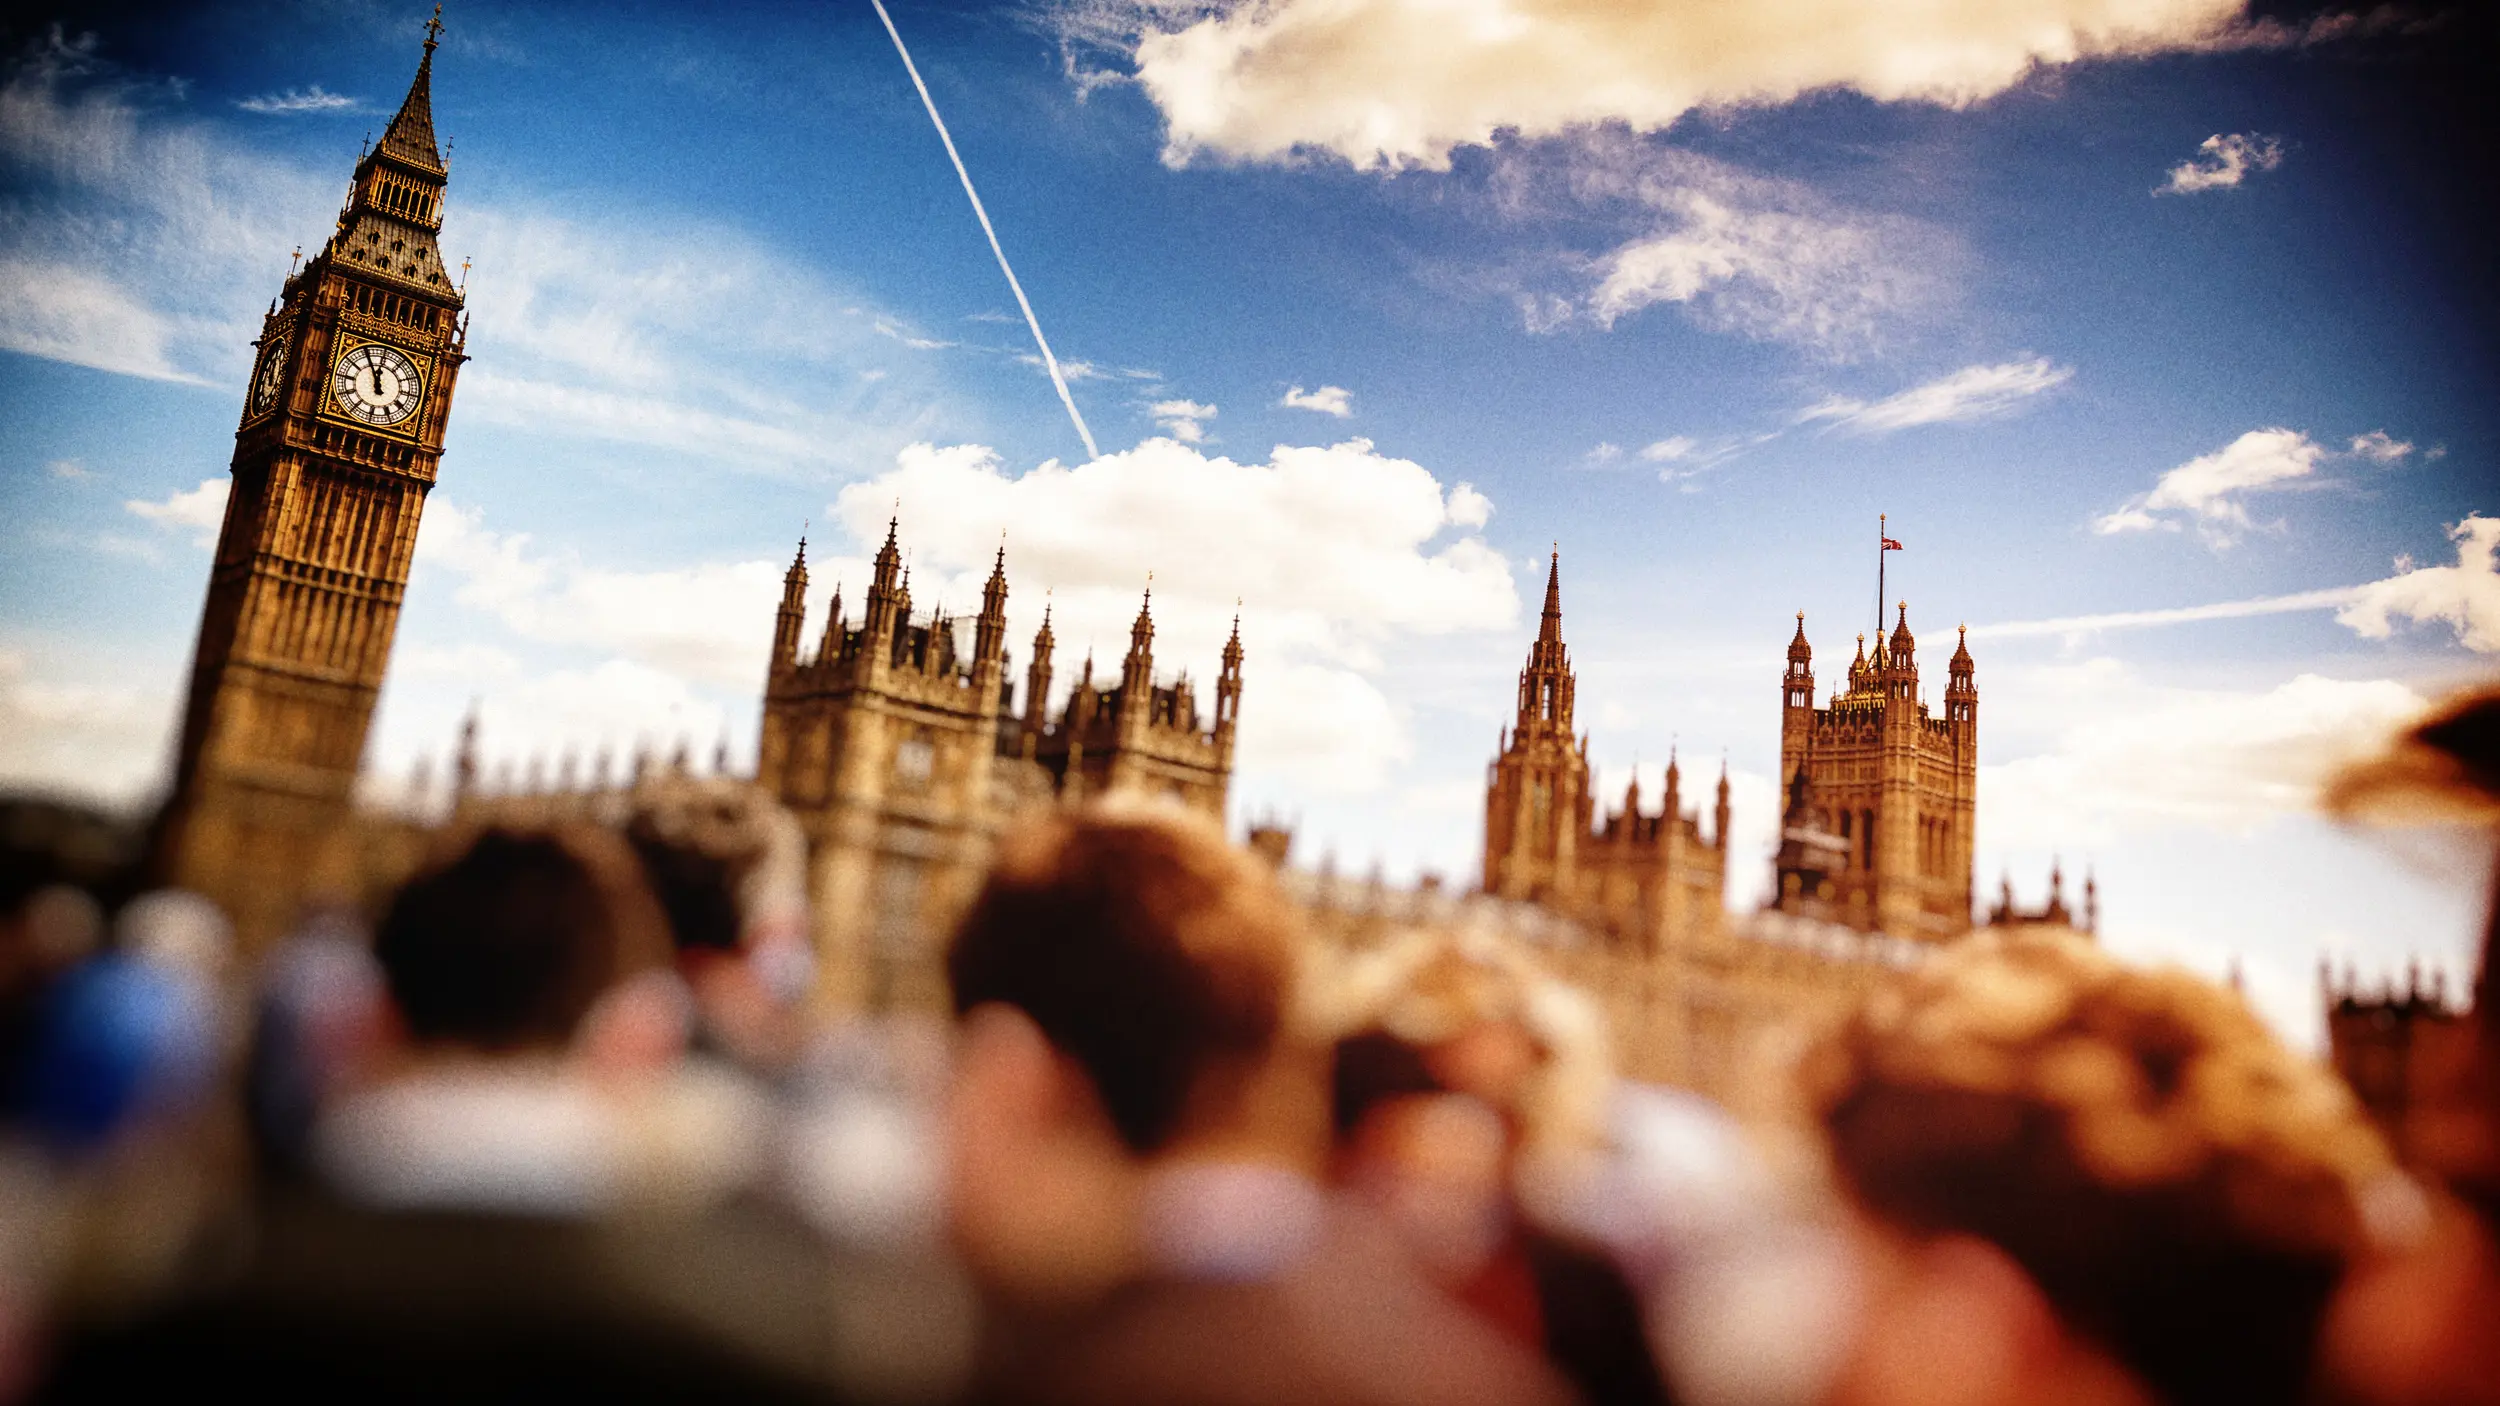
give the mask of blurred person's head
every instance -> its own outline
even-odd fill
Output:
[[[1403,1096],[1464,1095],[1496,1115],[1507,1133],[1499,1177],[1509,1177],[1513,1153],[1524,1153],[1540,1174],[1590,1151],[1600,1138],[1613,1076],[1601,1015],[1586,994],[1542,970],[1528,953],[1488,932],[1416,931],[1375,950],[1340,960],[1315,1003],[1316,1019],[1338,1035],[1333,1096],[1341,1152],[1362,1148],[1361,1125],[1372,1112]]]
[[[2328,1328],[2327,1354],[2336,1389],[2348,1399],[2380,1403],[2500,1402],[2500,1229],[2500,1026],[2492,1016],[2500,990],[2500,869],[2495,871],[2471,1012],[2477,1058],[2451,1078],[2427,1077],[2423,1061],[2407,1093],[2411,1156],[2456,1193],[2471,1215],[2441,1206],[2437,1226],[2406,1253],[2389,1255],[2357,1275],[2339,1298]],[[2487,686],[2447,699],[2379,755],[2349,766],[2329,781],[2325,798],[2330,810],[2349,818],[2404,825],[2425,822],[2475,827],[2485,848],[2500,840],[2500,689]]]
[[[2463,825],[2487,852],[2500,842],[2500,687],[2486,687],[2447,698],[2379,755],[2351,765],[2329,780],[2324,798],[2329,809],[2345,818],[2395,824]],[[2411,1118],[2438,1130],[2434,1137],[2413,1136],[2409,1151],[2475,1207],[2491,1229],[2500,1233],[2500,1028],[2492,1016],[2500,997],[2500,864],[2495,864],[2470,1018],[2475,1024],[2476,1059],[2450,1079],[2417,1078],[2407,1091]]]
[[[805,927],[804,838],[793,817],[760,788],[734,780],[667,775],[638,787],[623,831],[665,915],[678,971],[693,992],[707,1041],[743,1062],[778,1067],[794,1059],[799,1035],[791,1008],[812,977]]]
[[[1006,837],[991,875],[948,946],[947,969],[962,1028],[951,1113],[957,1233],[976,1267],[1007,1288],[1047,1295],[1098,1287],[1125,1264],[1136,1179],[1149,1162],[1198,1156],[1268,1161],[1315,1173],[1327,1140],[1323,1052],[1292,1030],[1300,934],[1269,873],[1204,821],[1170,810],[1099,807],[1032,819]]]
[[[419,1047],[459,1048],[498,1053],[560,1048],[573,1041],[604,996],[667,960],[665,924],[630,851],[611,834],[585,826],[541,831],[495,828],[478,833],[451,857],[410,879],[391,900],[376,931],[374,953],[406,1034]]]
[[[351,915],[320,911],[272,952],[261,970],[243,1090],[249,1126],[269,1172],[290,1173],[305,1167],[317,1121],[333,1100],[367,1075],[386,1045],[390,1030],[388,997],[366,933]]]
[[[136,841],[132,829],[96,812],[58,802],[29,798],[0,798],[0,1009],[27,996],[94,951],[103,936],[104,909],[127,893]]]
[[[2366,1244],[2364,1209],[2391,1176],[2387,1155],[2347,1092],[2326,1071],[2286,1050],[2234,994],[2180,972],[2131,970],[2077,939],[2043,932],[1974,936],[1872,997],[1807,1056],[1801,1080],[1840,1185],[1861,1214],[1865,1313],[1842,1399],[1869,1402],[2081,1399],[2191,1402],[2296,1401],[2308,1387],[2320,1317],[2341,1277]]]

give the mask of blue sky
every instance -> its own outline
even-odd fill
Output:
[[[2220,968],[2237,956],[2267,1009],[2300,1030],[2316,954],[2459,961],[2480,879],[2451,854],[2341,833],[2308,813],[2313,777],[2500,655],[2492,275],[2477,244],[2469,26],[2437,8],[2252,16],[2226,0],[2029,0],[1895,25],[1833,0],[1765,0],[1741,33],[1699,8],[1487,0],[1461,25],[1409,0],[1091,1],[1006,7],[901,4],[894,11],[1105,457],[1089,462],[897,56],[868,6],[451,6],[434,79],[436,126],[454,142],[445,256],[471,259],[472,346],[369,760],[379,795],[443,749],[474,699],[494,756],[752,739],[772,599],[803,523],[820,598],[860,568],[898,498],[925,603],[969,604],[1004,527],[1018,657],[1048,589],[1069,681],[1089,642],[1112,656],[1153,570],[1162,668],[1208,674],[1238,596],[1250,653],[1236,822],[1270,810],[1299,819],[1305,859],[1470,873],[1483,784],[1550,544],[1559,543],[1584,724],[1609,794],[1679,750],[1690,774],[1726,758],[1737,784],[1740,903],[1768,865],[1780,653],[1801,608],[1827,685],[1874,613],[1874,516],[1907,544],[1890,577],[1935,668],[1968,622],[1983,696],[1982,877],[2036,897],[2052,855],[2100,874],[2112,945]],[[421,6],[342,4],[63,7],[0,34],[0,778],[137,803],[160,785],[258,310],[329,225],[361,139],[386,121],[415,67]]]

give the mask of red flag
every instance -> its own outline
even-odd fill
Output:
[[[1898,541],[1889,537],[1883,537],[1881,541],[1881,551],[1905,550],[1902,544]]]

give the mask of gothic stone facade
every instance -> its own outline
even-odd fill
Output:
[[[1047,612],[1035,637],[1020,707],[1005,645],[1007,585],[1003,548],[987,583],[968,659],[959,653],[955,623],[941,614],[914,625],[908,579],[891,524],[855,625],[835,594],[813,653],[802,651],[807,576],[804,543],[787,575],[764,690],[757,782],[797,815],[810,840],[812,896],[827,999],[849,1009],[934,1009],[944,1001],[935,942],[976,893],[998,831],[1022,808],[1112,794],[1160,797],[1223,819],[1233,761],[1243,659],[1237,624],[1225,648],[1210,720],[1185,675],[1169,687],[1155,684],[1150,594],[1136,619],[1117,685],[1097,687],[1090,658],[1057,717],[1048,712],[1054,642]]]
[[[1781,774],[1788,793],[1774,899],[1783,910],[1930,943],[1951,939],[1972,927],[1972,871],[1975,834],[1978,698],[1972,659],[1963,640],[1950,660],[1943,717],[1932,716],[1920,695],[1914,643],[1902,603],[1897,628],[1868,655],[1862,635],[1843,690],[1819,708],[1815,703],[1811,652],[1800,613],[1782,681]]]
[[[1562,636],[1558,551],[1552,561],[1539,630],[1519,679],[1515,718],[1488,773],[1482,889],[1498,899],[1538,903],[1646,953],[1715,935],[1722,916],[1729,806],[1727,777],[1720,778],[1712,830],[1705,835],[1698,813],[1683,809],[1680,766],[1670,760],[1662,809],[1644,812],[1636,779],[1621,806],[1596,825],[1586,738],[1574,734],[1575,677]]]
[[[1952,659],[1943,718],[1931,717],[1921,699],[1906,608],[1892,638],[1852,664],[1847,688],[1818,709],[1801,615],[1782,680],[1782,775],[1788,798],[1770,908],[1734,917],[1724,907],[1730,801],[1723,773],[1708,831],[1682,801],[1680,768],[1670,761],[1661,811],[1645,813],[1636,781],[1619,809],[1599,817],[1589,787],[1588,738],[1574,732],[1575,679],[1562,637],[1558,554],[1551,568],[1539,631],[1520,676],[1515,717],[1488,772],[1482,900],[1543,911],[1552,921],[1524,924],[1560,971],[1597,993],[1607,1010],[1625,1071],[1730,1099],[1747,1089],[1754,1052],[1776,1049],[1783,1034],[1862,997],[1940,943],[1970,930],[1977,703],[1974,668],[1965,646]]]
[[[436,23],[409,92],[381,138],[357,163],[344,209],[325,248],[288,280],[266,316],[231,463],[232,486],[211,569],[169,801],[156,834],[153,860],[163,879],[199,890],[222,903],[248,945],[271,939],[308,894],[352,888],[351,794],[396,627],[422,508],[436,474],[465,336],[462,295],[445,271],[437,246],[447,174],[432,128],[430,86]]]

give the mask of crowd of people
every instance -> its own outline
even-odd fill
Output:
[[[2462,1136],[2439,1166],[2399,1167],[2331,1070],[2284,1045],[2227,987],[2121,962],[2067,931],[1987,931],[1940,950],[1800,1046],[1774,1117],[1740,1123],[1694,1096],[1617,1078],[1596,1004],[1496,934],[1420,929],[1354,952],[1316,941],[1264,862],[1187,814],[1112,804],[1038,815],[1003,837],[992,873],[943,948],[950,1013],[832,1017],[816,1008],[788,819],[733,782],[692,782],[618,823],[504,824],[460,835],[371,915],[324,911],[247,963],[212,906],[181,892],[136,893],[126,839],[78,810],[23,802],[0,809],[0,1400],[86,1401],[226,1390],[329,1400],[669,1399],[914,1402],[1487,1403],[2385,1403],[2500,1401],[2500,1037],[2455,1099]],[[2500,695],[2459,702],[2341,795],[2500,796]]]

